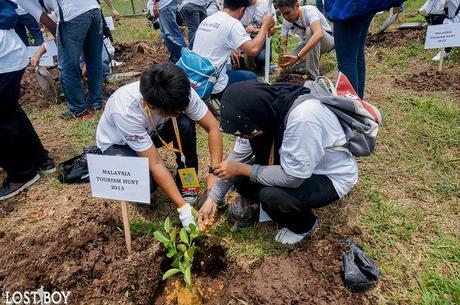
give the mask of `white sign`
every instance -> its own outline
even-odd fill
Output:
[[[431,49],[453,47],[460,46],[460,23],[453,23],[451,24],[447,24],[428,26],[425,44],[425,49]]]
[[[57,63],[57,55],[58,53],[56,44],[54,40],[50,40],[45,42],[46,53],[45,53],[41,56],[39,65],[41,66],[50,67],[54,67]],[[39,46],[32,46],[28,47],[28,52],[29,58],[32,58],[37,52],[39,48]]]
[[[108,27],[111,30],[109,31],[114,31],[115,29],[114,20],[113,22],[113,17],[109,16],[110,17],[105,17],[106,23]]]
[[[136,202],[150,203],[150,183],[148,158],[133,157],[111,156],[88,154],[87,157],[91,188],[93,197]]]

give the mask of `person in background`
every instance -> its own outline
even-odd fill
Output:
[[[26,47],[14,30],[17,19],[16,4],[8,0],[0,0],[0,48],[0,102],[0,142],[3,146],[0,150],[0,166],[6,171],[6,177],[0,187],[0,201],[13,197],[33,184],[40,178],[38,171],[51,173],[56,170],[53,159],[49,155],[48,151],[44,148],[28,117],[19,104],[20,90],[20,83],[25,69],[29,61]]]
[[[207,4],[206,5],[206,0],[184,0],[179,8],[180,13],[184,20],[187,27],[188,35],[188,44],[189,48],[192,48],[195,35],[197,29],[199,25],[207,16],[206,8]]]
[[[342,72],[349,80],[359,97],[363,98],[365,89],[366,68],[365,57],[365,47],[369,26],[375,14],[370,14],[351,20],[334,22],[334,33],[335,49],[336,53],[338,70]]]
[[[319,74],[319,70],[320,54],[330,52],[334,47],[334,38],[332,35],[332,29],[323,14],[314,6],[310,5],[300,6],[297,0],[277,0],[277,6],[279,10],[283,15],[284,21],[282,25],[281,40],[283,54],[287,54],[287,45],[289,34],[291,31],[301,38],[300,42],[290,54],[281,56],[280,67],[285,71],[296,64],[300,66],[300,64],[305,56],[306,58],[306,71],[310,79],[315,79]]]
[[[151,7],[153,16],[159,18],[160,30],[163,39],[167,49],[170,54],[170,62],[176,63],[180,59],[181,55],[181,49],[186,46],[186,44],[183,37],[176,20],[177,6],[177,0],[149,0],[146,7]]]
[[[102,25],[102,13],[101,8],[97,0],[81,0],[77,1],[67,0],[43,0],[44,8],[36,1],[18,0],[21,6],[39,21],[45,17],[47,11],[55,11],[58,20],[57,25],[59,29],[57,36],[56,31],[45,24],[56,38],[58,51],[60,75],[60,82],[67,102],[68,110],[60,114],[61,119],[68,119],[82,117],[101,110],[103,106],[104,99],[102,90],[103,86],[102,57],[103,40]],[[75,56],[83,53],[87,67],[88,96],[85,98],[80,67],[80,56]],[[108,5],[113,8],[112,0],[105,0]],[[118,12],[113,11],[115,18]]]
[[[316,0],[316,6],[321,13],[323,14],[325,13],[324,10],[324,5],[323,0]]]
[[[40,26],[33,16],[32,16],[25,11],[18,4],[17,12],[19,16],[15,29],[16,32],[26,46],[30,46],[27,31],[28,30],[32,37],[34,41],[33,46],[40,46],[44,41]],[[17,0],[11,0],[16,3],[17,3]]]
[[[274,15],[274,20],[276,25],[275,9],[273,4],[271,0],[250,0],[250,6],[246,9],[241,21],[247,32],[250,34],[251,38],[254,38],[260,30],[264,16],[269,14]],[[255,57],[251,56],[247,56],[247,61],[250,62],[254,61],[257,68],[263,68],[265,64],[265,54],[266,48],[264,47]],[[270,36],[274,34],[275,28],[272,29]]]
[[[215,98],[220,98],[227,87],[236,82],[252,79],[257,79],[257,77],[253,72],[241,70],[227,70],[225,66],[227,62],[234,50],[239,50],[250,56],[254,56],[258,54],[264,46],[266,37],[272,30],[274,23],[273,16],[269,15],[264,16],[262,24],[259,33],[252,40],[240,21],[244,14],[245,10],[249,5],[249,0],[225,0],[223,11],[218,12],[202,21],[197,31],[193,47],[193,51],[201,56],[209,59],[212,63],[218,67],[223,67],[212,92]]]
[[[234,149],[225,161],[212,170],[219,178],[200,210],[200,221],[206,224],[208,219],[213,219],[217,208],[217,203],[223,200],[225,195],[233,185],[240,195],[252,202],[259,203],[270,218],[282,227],[275,236],[275,241],[286,244],[294,244],[303,240],[318,227],[319,221],[312,209],[322,207],[345,196],[358,181],[358,167],[354,156],[347,150],[335,150],[334,146],[346,143],[345,133],[336,115],[317,99],[306,99],[300,103],[295,103],[299,96],[309,93],[308,89],[300,85],[285,83],[272,85],[254,81],[245,81],[233,85],[223,94],[220,124],[223,132],[248,139],[250,144],[247,150]]]
[[[96,133],[96,141],[97,145],[105,155],[138,156],[148,158],[151,177],[151,188],[152,192],[159,186],[162,190],[178,208],[179,217],[185,229],[195,221],[191,213],[191,205],[198,199],[198,192],[182,188],[178,173],[175,182],[158,153],[157,148],[162,147],[175,152],[178,169],[185,168],[194,168],[198,174],[197,139],[195,121],[208,133],[208,144],[210,155],[210,166],[215,168],[222,160],[222,137],[217,121],[195,91],[191,89],[190,83],[186,74],[179,67],[172,63],[163,63],[154,65],[142,72],[140,80],[121,87],[109,98],[98,125]],[[213,186],[217,178],[210,173],[207,180],[207,185],[209,189]],[[172,118],[176,118],[178,127],[176,133]],[[170,146],[170,142],[174,142],[174,146]]]
[[[210,16],[222,10],[222,5],[220,1],[218,0],[207,0],[206,5],[207,16]]]

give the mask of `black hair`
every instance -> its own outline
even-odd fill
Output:
[[[168,114],[176,114],[185,110],[189,104],[190,100],[190,93],[191,89],[189,80],[185,72],[181,68],[170,62],[153,65],[143,71],[140,77],[140,91],[145,101],[152,107],[158,109],[162,112]]]
[[[278,8],[283,7],[294,7],[296,5],[297,1],[298,0],[276,0],[276,4],[274,5]]]
[[[227,8],[231,10],[236,10],[240,8],[245,7],[245,8],[250,6],[250,4],[249,0],[224,0],[224,8]]]

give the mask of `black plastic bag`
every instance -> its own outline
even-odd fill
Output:
[[[233,231],[237,230],[238,228],[250,226],[254,224],[258,221],[259,213],[259,204],[253,203],[239,194],[237,194],[235,199],[232,204],[229,205],[227,212],[229,222],[233,225],[232,230]]]
[[[377,282],[380,276],[380,270],[372,259],[363,251],[361,247],[347,238],[341,240],[345,245],[349,246],[350,250],[342,254],[345,286],[353,292],[357,292],[367,290]]]
[[[87,147],[83,149],[83,153],[75,157],[65,161],[59,164],[59,168],[61,173],[58,178],[61,183],[72,184],[85,183],[89,182],[89,174],[86,155],[88,154],[101,154],[100,150],[97,146],[93,145]]]

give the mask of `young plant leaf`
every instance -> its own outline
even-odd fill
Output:
[[[178,244],[177,247],[180,251],[184,253],[185,251],[186,253],[187,249],[186,245],[182,244]]]
[[[192,233],[196,231],[196,225],[194,223],[190,223],[189,225],[190,233]]]
[[[169,235],[171,243],[175,244],[176,242],[177,230],[175,227],[170,231]]]
[[[189,241],[188,234],[185,228],[182,228],[180,231],[180,237],[181,241],[185,243],[185,244],[189,244]]]
[[[166,256],[169,258],[171,258],[177,253],[174,248],[170,248],[169,251],[168,251]]]
[[[185,270],[184,274],[184,278],[186,285],[190,292],[191,290],[192,292],[192,283],[191,270],[191,266],[190,266]]]
[[[171,262],[171,266],[175,268],[179,268],[179,259],[180,261],[179,257],[176,257],[172,263]]]
[[[169,243],[169,239],[160,231],[155,231],[154,233],[154,237],[159,241],[163,243],[165,246]]]
[[[190,233],[190,242],[191,242],[195,239],[201,236],[201,231],[197,230],[195,231]]]
[[[197,246],[193,245],[192,246],[188,248],[186,252],[187,254],[191,259],[192,262],[195,253],[196,247]]]
[[[162,279],[163,281],[176,274],[180,272],[180,270],[175,268],[171,268],[173,269],[169,269],[163,276]]]
[[[168,216],[165,220],[164,225],[164,229],[166,233],[169,233],[171,229],[171,222],[169,217]]]
[[[198,213],[193,206],[192,208],[191,206],[191,211],[192,215],[196,218],[194,219],[198,219],[199,218],[199,214]]]

